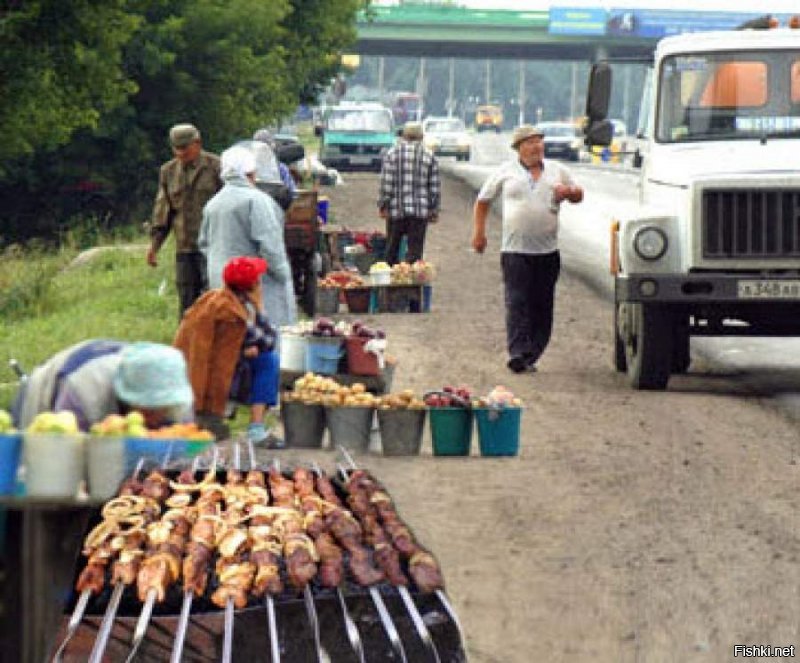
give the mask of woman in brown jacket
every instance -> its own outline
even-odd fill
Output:
[[[272,447],[282,446],[282,440],[268,434],[264,425],[264,415],[267,407],[277,405],[280,369],[278,355],[274,348],[276,335],[261,309],[260,277],[268,268],[265,260],[253,257],[235,257],[228,262],[223,271],[223,287],[206,292],[186,311],[177,332],[174,344],[185,355],[195,400],[195,410],[199,421],[221,424],[231,392],[231,386],[240,362],[244,362],[251,375],[251,384],[248,401],[251,408],[251,422],[248,428],[248,438],[255,444],[266,443],[269,436]]]

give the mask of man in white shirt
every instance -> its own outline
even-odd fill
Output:
[[[518,157],[500,166],[484,183],[478,195],[473,212],[474,223],[472,246],[476,252],[483,253],[487,245],[486,222],[492,201],[499,195],[502,200],[502,232],[501,261],[505,291],[507,345],[509,356],[507,366],[513,372],[536,371],[536,363],[548,344],[552,330],[555,286],[560,270],[560,257],[557,245],[558,215],[561,202],[580,203],[583,198],[583,189],[575,183],[569,171],[558,162],[544,159],[543,132],[532,125],[521,125],[513,131],[512,146],[518,153]]]

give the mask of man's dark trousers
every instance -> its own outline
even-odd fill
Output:
[[[428,221],[424,218],[407,216],[389,220],[386,253],[386,262],[393,266],[398,262],[400,243],[403,235],[407,234],[407,250],[404,262],[411,263],[421,259],[423,255],[425,238]]]
[[[529,363],[535,363],[548,345],[552,331],[555,287],[560,271],[560,253],[556,251],[548,254],[526,254],[505,252],[501,253],[501,261],[505,290],[507,345],[510,357],[525,357]]]
[[[200,252],[183,252],[176,255],[176,287],[179,299],[179,319],[181,319],[185,311],[207,290],[208,286],[206,260],[204,254]]]

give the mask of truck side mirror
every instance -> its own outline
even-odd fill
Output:
[[[606,63],[598,63],[593,65],[590,73],[586,104],[586,110],[585,114],[588,118],[590,123],[605,119],[608,114],[612,81],[612,72],[610,66]]]
[[[614,128],[612,121],[605,119],[599,119],[589,123],[585,130],[585,144],[590,147],[595,145],[604,146],[609,146],[612,142]]]
[[[634,153],[632,161],[633,168],[641,168],[643,163],[644,158],[640,150],[638,148]]]

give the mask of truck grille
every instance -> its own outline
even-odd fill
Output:
[[[750,258],[783,258],[800,257],[800,190],[704,190],[702,197],[702,241],[703,257],[711,259]]]

